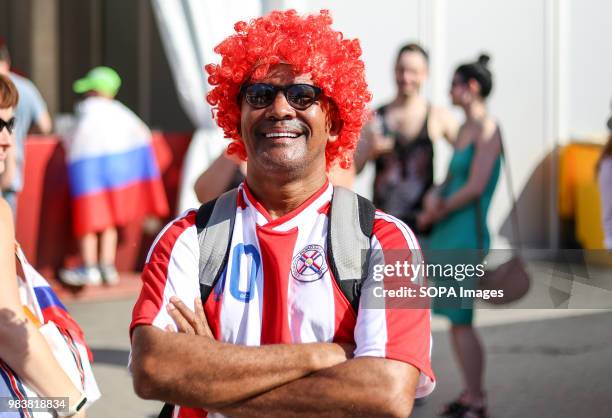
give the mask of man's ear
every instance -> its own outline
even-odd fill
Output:
[[[331,119],[329,131],[328,142],[333,142],[337,140],[342,129],[343,123],[342,119],[337,118]]]
[[[335,119],[331,121],[331,123],[329,133],[328,142],[335,142],[338,138],[341,131],[343,125],[343,121],[340,119]]]
[[[480,94],[480,90],[481,90],[479,83],[474,79],[470,79],[467,84],[469,89],[473,94],[478,95]]]

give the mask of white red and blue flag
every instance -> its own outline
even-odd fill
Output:
[[[77,112],[78,122],[75,129],[67,139],[67,153],[68,171],[72,198],[74,232],[78,237],[91,232],[98,232],[110,227],[124,225],[148,215],[164,217],[169,213],[168,205],[151,141],[151,133],[144,123],[126,107],[117,101],[99,97],[89,97],[80,104]]]

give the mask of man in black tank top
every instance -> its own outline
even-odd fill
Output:
[[[386,212],[401,219],[417,232],[422,233],[427,233],[427,231],[416,231],[416,216],[421,210],[424,195],[433,184],[433,145],[428,130],[429,106],[422,126],[416,137],[408,138],[399,132],[390,130],[384,120],[385,107],[381,107],[377,113],[383,118],[383,132],[394,139],[393,151],[381,155],[375,160],[376,166],[376,174],[373,198],[374,204],[384,208]]]
[[[379,108],[374,119],[366,128],[355,157],[356,170],[360,171],[368,160],[375,161],[376,171],[373,194],[374,204],[386,212],[402,220],[416,233],[424,235],[429,231],[420,231],[416,226],[416,216],[422,210],[424,195],[434,185],[433,162],[434,151],[432,138],[444,137],[453,142],[459,125],[448,110],[431,106],[421,94],[420,90],[428,75],[428,56],[426,51],[417,44],[407,44],[399,50],[395,67],[395,77],[397,89],[396,98],[390,103]]]

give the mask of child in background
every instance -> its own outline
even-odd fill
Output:
[[[150,131],[142,121],[128,108],[114,99],[121,84],[121,78],[112,68],[98,67],[93,69],[83,78],[74,83],[74,91],[86,96],[77,108],[77,125],[67,139],[67,160],[72,199],[73,230],[79,241],[79,249],[83,264],[79,267],[61,270],[60,278],[64,283],[75,286],[96,285],[104,281],[108,284],[116,284],[119,278],[115,265],[117,242],[117,228],[138,220],[148,215],[162,217],[167,216],[169,210],[158,167],[153,151]]]

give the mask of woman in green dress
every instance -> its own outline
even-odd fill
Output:
[[[460,128],[454,147],[454,153],[449,166],[447,178],[443,185],[433,190],[427,195],[424,211],[417,217],[421,227],[434,226],[426,247],[429,262],[439,264],[480,264],[489,247],[490,240],[486,219],[489,206],[499,175],[501,160],[501,133],[498,123],[487,113],[486,100],[492,88],[492,75],[488,68],[489,56],[481,55],[477,61],[459,66],[454,74],[450,93],[453,104],[461,107],[465,114],[465,122]],[[476,330],[472,327],[473,313],[470,300],[459,298],[438,298],[433,301],[434,313],[447,316],[451,322],[451,343],[459,364],[465,387],[460,397],[443,408],[441,415],[455,417],[487,417],[483,385],[484,352]],[[475,280],[452,278],[445,283],[454,287],[475,288]]]

